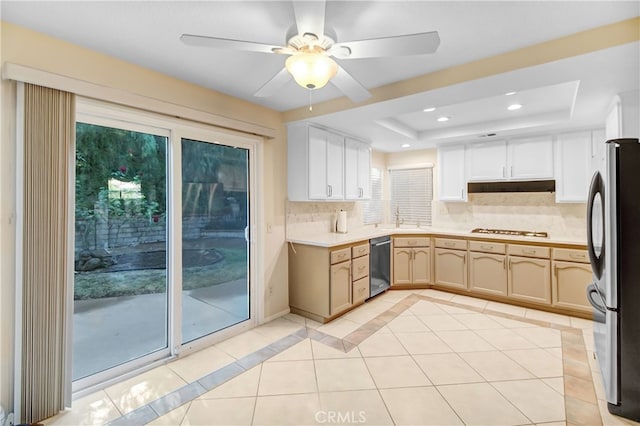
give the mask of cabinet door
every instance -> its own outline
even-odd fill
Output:
[[[591,167],[589,175],[589,181],[596,171],[605,171],[605,156],[606,138],[604,129],[600,129],[598,130],[594,130],[591,135],[591,146],[592,144],[591,153],[592,157],[591,162]]]
[[[328,133],[327,146],[327,185],[329,193],[328,199],[337,200],[344,199],[344,138],[338,134]],[[310,162],[316,161],[315,157],[309,157]]]
[[[506,259],[505,255],[490,254],[486,253],[469,252],[469,289],[476,292],[507,296],[507,280]]]
[[[559,261],[554,261],[553,266],[552,289],[552,305],[558,307],[573,309],[588,312],[592,312],[592,307],[588,301],[586,295],[586,288],[592,281],[592,272],[589,264]]]
[[[498,141],[489,143],[475,144],[471,144],[468,151],[469,180],[481,181],[490,180],[501,180],[506,179],[506,145],[504,141]]]
[[[361,143],[358,152],[358,184],[360,188],[360,199],[364,199],[367,200],[371,198],[371,150],[369,146]]]
[[[368,199],[371,197],[370,180],[370,148],[364,143],[346,138],[345,143],[345,199],[358,200]]]
[[[458,146],[447,148],[438,148],[438,196],[440,201],[467,201],[465,170],[465,150],[464,146]]]
[[[337,264],[331,266],[330,285],[330,312],[332,316],[350,307],[351,305],[351,275],[350,271],[352,262],[348,261]]]
[[[556,202],[586,202],[588,189],[591,177],[590,169],[591,157],[591,132],[579,132],[575,133],[565,134],[558,135],[555,144],[556,195]]]
[[[553,165],[553,142],[551,136],[511,140],[508,144],[507,157],[508,170],[506,174],[509,179],[553,179],[554,175]]]
[[[435,248],[435,280],[434,284],[450,287],[466,289],[467,285],[466,251]]]
[[[430,276],[431,272],[430,261],[430,249],[426,247],[420,247],[412,249],[412,284],[429,284],[431,281]]]
[[[358,167],[358,147],[356,142],[346,139],[345,142],[345,169],[344,173],[345,187],[345,198],[351,200],[360,198],[359,197]]]
[[[411,269],[412,248],[394,248],[393,255],[393,284],[412,284]]]
[[[512,256],[508,256],[508,296],[517,299],[538,303],[551,304],[550,268],[550,261],[545,259],[537,259]]]
[[[309,199],[315,199],[320,200],[327,199],[329,194],[327,178],[327,144],[328,132],[314,127],[309,127],[308,132],[308,158],[304,160],[308,162],[308,171]]]

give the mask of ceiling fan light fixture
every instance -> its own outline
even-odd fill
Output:
[[[337,74],[338,66],[334,60],[320,52],[303,52],[292,55],[286,60],[285,67],[299,85],[306,89],[313,90],[324,87],[328,82],[332,78]]]

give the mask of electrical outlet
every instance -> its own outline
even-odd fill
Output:
[[[273,224],[269,223],[266,225],[266,229],[267,233],[272,233],[272,225]]]

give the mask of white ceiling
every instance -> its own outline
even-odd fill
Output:
[[[269,54],[236,52],[186,46],[179,41],[180,34],[188,33],[285,45],[285,33],[295,21],[290,1],[129,2],[59,1],[38,2],[2,0],[0,13],[3,20],[33,29],[196,84],[281,111],[286,111],[309,104],[308,92],[291,81],[277,94],[269,98],[255,98],[252,94],[282,68],[286,57]],[[563,128],[594,127],[601,124],[607,104],[615,93],[639,88],[639,42],[414,95],[317,117],[312,121],[365,137],[379,150],[398,151],[403,142],[415,149],[472,138],[496,131],[497,137],[526,132],[540,132]],[[337,34],[338,42],[438,30],[441,43],[436,54],[397,58],[338,60],[343,67],[369,89],[465,63],[640,15],[640,1],[596,1],[470,1],[328,1],[326,8],[326,22]],[[317,103],[343,96],[335,87],[329,85],[313,93],[313,102]],[[506,111],[504,92],[518,91],[512,98],[525,106],[519,111]],[[432,120],[441,114],[452,116],[451,120],[443,125]],[[421,112],[428,106],[439,107],[434,113]]]

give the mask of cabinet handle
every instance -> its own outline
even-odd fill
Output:
[[[445,242],[444,245],[448,247],[452,247],[456,244],[455,243],[449,242]]]
[[[503,260],[503,269],[506,269],[506,256]]]
[[[465,198],[464,197],[464,188],[461,188],[461,199]]]
[[[493,246],[489,246],[481,245],[481,248],[485,250],[492,250],[493,248]]]
[[[557,265],[554,265],[554,274],[556,277],[557,279],[557,272],[558,270]]]
[[[508,270],[511,270],[511,259],[509,259],[508,262]]]
[[[359,266],[358,268],[358,272],[362,272],[365,268],[365,266]]]
[[[504,166],[502,166],[502,176],[503,178],[506,177],[506,167]]]
[[[509,171],[509,177],[513,177],[513,166],[510,166]]]
[[[524,249],[522,250],[523,254],[529,254],[531,255],[536,254],[536,250]]]
[[[466,263],[466,255],[467,254],[463,255],[463,263],[467,264]]]
[[[572,258],[579,259],[584,259],[586,258],[584,254],[570,253],[570,257]]]

